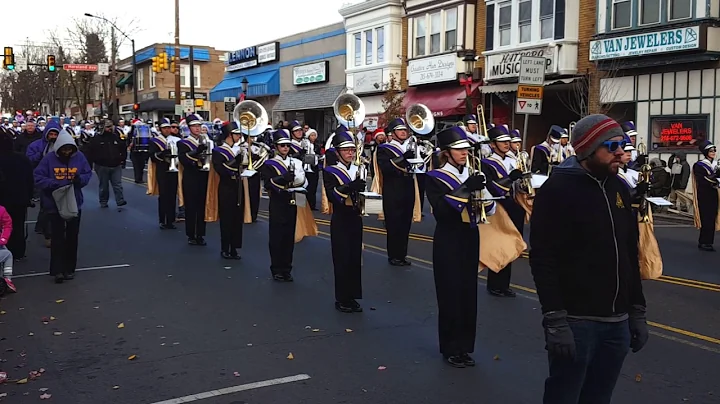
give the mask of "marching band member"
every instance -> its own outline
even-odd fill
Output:
[[[208,147],[207,143],[201,143],[202,118],[196,114],[191,114],[185,118],[191,135],[178,142],[178,154],[182,167],[182,188],[185,205],[185,227],[189,245],[205,246],[206,223],[204,218],[208,179],[208,172],[201,170],[203,163],[203,157]],[[212,142],[206,135],[203,139],[207,142]]]
[[[523,177],[523,173],[516,168],[516,161],[506,155],[510,148],[510,133],[506,125],[498,125],[488,131],[493,153],[489,158],[482,159],[482,170],[488,180],[488,191],[495,197],[505,197],[500,203],[521,235],[523,234],[524,222],[526,211],[513,199],[513,183]],[[512,262],[498,272],[488,271],[487,290],[491,295],[503,297],[515,297],[515,292],[510,288],[511,270]]]
[[[465,125],[465,129],[468,135],[468,139],[480,153],[483,158],[490,156],[492,153],[490,146],[486,143],[489,139],[483,134],[478,133],[478,117],[474,114],[470,114],[465,117],[464,121]]]
[[[144,125],[142,121],[138,119],[132,121],[132,128],[130,132],[130,136],[131,142],[130,147],[131,159],[133,166],[133,170],[135,183],[140,184],[144,183],[144,177],[143,179],[144,170],[149,158],[149,146],[151,137],[150,126]]]
[[[319,162],[318,164],[310,165],[310,171],[306,172],[306,177],[308,181],[307,198],[309,204],[312,210],[317,210],[316,203],[316,196],[319,179]],[[312,147],[315,156],[320,156],[321,152],[321,146],[316,142],[318,136],[316,130],[312,129],[308,129],[305,133],[307,137],[307,142],[306,147]],[[318,161],[316,157],[316,162]]]
[[[261,175],[254,175],[250,177],[246,177],[246,184],[248,188],[249,201],[248,203],[250,207],[250,217],[249,222],[256,222],[258,214],[261,194]],[[251,155],[252,162],[256,162],[261,159],[260,155],[263,147],[261,136],[248,136],[247,141],[240,147],[245,147]]]
[[[637,132],[636,127],[633,121],[626,121],[621,124],[622,129],[629,138],[631,144],[635,145],[636,143]],[[638,157],[638,153],[637,150],[633,150],[632,155],[632,162],[636,161]]]
[[[304,136],[303,127],[297,120],[293,120],[290,125],[291,141],[291,149],[290,153],[293,157],[298,159],[302,161],[302,157],[305,153],[305,150],[303,148],[303,142]]]
[[[349,129],[343,125],[339,125],[333,133],[329,137],[325,145],[325,149],[323,166],[331,166],[337,164],[338,160],[333,144],[333,140],[337,133],[344,133],[349,131]]]
[[[244,196],[243,183],[240,176],[240,166],[242,162],[242,155],[239,148],[235,145],[242,140],[242,131],[235,122],[229,122],[222,127],[222,137],[223,143],[212,150],[212,158],[213,170],[210,175],[219,175],[219,181],[217,185],[216,201],[220,226],[221,258],[240,260],[237,249],[242,248],[244,215],[246,200]],[[209,184],[208,193],[213,188]],[[208,201],[208,205],[213,203]],[[216,195],[207,195],[211,197]]]
[[[362,287],[361,278],[363,225],[361,213],[357,205],[358,193],[364,191],[366,186],[365,181],[357,177],[359,167],[353,164],[357,150],[352,132],[336,133],[333,139],[333,146],[338,156],[337,164],[325,168],[325,174],[323,183],[330,202],[333,206],[330,226],[331,230],[331,243],[335,282],[335,308],[343,313],[362,312],[362,308],[356,299],[362,299]]]
[[[713,247],[715,232],[720,230],[720,217],[719,206],[720,192],[718,188],[720,185],[717,157],[717,149],[715,145],[708,141],[704,141],[699,144],[699,149],[705,158],[700,160],[693,165],[693,200],[695,215],[695,226],[700,229],[698,244],[698,248],[703,251],[716,251]]]
[[[622,164],[617,175],[628,188],[632,192],[638,184],[639,178],[639,172],[633,169],[628,165],[632,162],[632,154],[637,151],[626,134],[624,138],[625,145],[623,148],[624,154],[621,159]]]
[[[551,166],[559,165],[555,151],[565,130],[559,126],[553,125],[550,129],[546,140],[538,145],[532,147],[530,155],[531,163],[531,172],[536,174],[549,175],[551,170]]]
[[[467,366],[474,366],[475,362],[469,354],[474,352],[477,312],[477,279],[479,248],[478,217],[474,217],[470,199],[473,191],[482,191],[487,194],[485,175],[481,174],[470,176],[466,164],[469,150],[472,146],[462,128],[454,126],[437,133],[437,145],[441,150],[439,157],[440,168],[428,172],[427,195],[437,222],[434,233],[433,256],[433,267],[438,307],[438,327],[440,351],[447,363],[454,367],[463,368]],[[482,202],[486,215],[492,215],[495,210],[495,201]]]
[[[416,196],[414,175],[408,171],[409,164],[406,160],[414,158],[414,151],[406,150],[409,137],[407,127],[403,118],[396,118],[390,122],[385,133],[392,133],[392,140],[379,146],[377,152],[377,161],[382,177],[383,211],[387,233],[387,248],[389,264],[395,266],[408,266],[412,263],[406,259],[410,230],[413,219],[414,207]]]
[[[170,171],[172,155],[169,143],[179,140],[171,135],[171,124],[169,118],[162,118],[160,121],[160,134],[151,139],[149,150],[151,162],[148,169],[148,189],[147,193],[151,195],[158,195],[158,210],[160,226],[161,229],[175,229],[175,205],[177,196],[179,172],[175,171]]]
[[[273,133],[273,140],[276,150],[276,155],[271,159],[267,160],[261,169],[265,187],[269,195],[269,245],[271,260],[271,269],[274,280],[282,282],[292,282],[293,278],[291,274],[297,216],[297,207],[295,203],[295,193],[298,188],[305,188],[307,183],[301,161],[289,156],[291,144],[290,135],[288,129],[279,129]]]
[[[518,129],[513,129],[510,133],[511,138],[510,143],[511,147],[509,152],[507,154],[510,158],[517,159],[517,153],[522,151],[522,137]]]
[[[561,134],[559,147],[561,155],[561,162],[567,158],[576,154],[570,142],[570,138],[568,130],[564,129],[562,134]]]

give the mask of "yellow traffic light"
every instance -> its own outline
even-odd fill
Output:
[[[160,54],[161,61],[160,59],[161,64],[160,65],[161,69],[165,70],[169,69],[168,54],[164,52]]]
[[[161,71],[159,64],[159,62],[160,62],[158,57],[152,57],[152,71],[157,73]]]
[[[5,47],[4,49],[4,53],[3,64],[4,68],[8,70],[14,70],[15,68],[15,61],[14,57],[13,48],[11,47]]]
[[[54,55],[48,55],[47,58],[47,67],[49,72],[55,72],[56,70],[56,60]]]
[[[176,62],[177,58],[173,56],[170,68],[170,72],[174,74],[177,72],[177,64]]]

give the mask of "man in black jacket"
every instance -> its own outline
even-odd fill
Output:
[[[127,156],[127,150],[125,141],[121,140],[111,120],[105,120],[102,133],[91,138],[84,152],[89,163],[93,165],[99,180],[99,201],[102,208],[108,208],[109,192],[108,183],[112,186],[117,206],[120,207],[128,204],[124,199],[122,181],[122,170],[125,164]]]
[[[25,257],[26,248],[25,233],[25,224],[27,208],[31,203],[34,188],[33,169],[31,162],[25,155],[13,151],[12,129],[0,128],[0,205],[5,207],[14,224],[14,228],[6,246],[17,260]]]
[[[573,145],[577,154],[559,165],[537,193],[531,218],[530,263],[542,309],[546,343],[549,357],[549,375],[545,383],[544,404],[610,403],[613,390],[629,348],[637,353],[648,340],[644,298],[639,271],[637,218],[632,214],[630,193],[617,177],[625,143],[624,134],[618,123],[604,115],[590,115],[578,121],[573,132]]]
[[[18,134],[14,142],[14,150],[24,155],[25,155],[28,147],[33,142],[42,138],[43,133],[36,129],[36,123],[34,119],[31,119],[26,122],[25,126],[25,130]]]

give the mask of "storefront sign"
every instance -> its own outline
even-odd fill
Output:
[[[640,34],[604,39],[590,42],[590,61],[647,55],[651,54],[675,52],[692,49],[698,49],[700,45],[700,26],[694,26]]]
[[[295,85],[300,85],[328,82],[328,73],[329,61],[323,61],[305,65],[293,67],[293,81]]]
[[[226,54],[228,66],[225,71],[235,71],[256,66],[260,64],[272,62],[278,60],[279,48],[279,42],[273,42],[273,43],[245,48]]]
[[[153,100],[159,98],[158,95],[158,91],[153,91],[153,92],[141,94],[139,96],[139,102]]]
[[[375,69],[366,71],[354,73],[353,76],[353,90],[355,94],[369,93],[383,91],[383,83],[382,79],[383,73],[383,69]]]
[[[523,56],[534,57],[546,57],[545,74],[548,75],[557,73],[556,56],[556,49],[552,47],[544,47],[542,48],[534,48],[510,52],[491,55],[486,57],[486,80],[493,80],[518,77],[520,72],[520,61]]]
[[[408,77],[409,85],[413,86],[417,85],[440,82],[456,80],[457,76],[457,57],[455,53],[452,53],[433,57],[411,60],[408,65]]]
[[[195,99],[205,100],[209,99],[207,97],[207,93],[197,92],[194,93]],[[190,92],[188,91],[182,91],[181,94],[181,99],[186,99],[190,98]],[[175,97],[175,91],[169,91],[169,95],[168,98],[170,99],[174,99]]]
[[[708,115],[682,115],[680,116],[669,116],[655,117],[651,118],[652,130],[652,139],[653,149],[660,147],[680,148],[689,147],[695,147],[700,140],[707,139],[707,129]]]

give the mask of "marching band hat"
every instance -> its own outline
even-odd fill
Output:
[[[223,137],[226,138],[232,135],[233,134],[242,134],[241,128],[237,125],[237,123],[233,121],[234,122],[228,122],[223,125],[221,130],[222,132]]]
[[[335,135],[332,140],[332,144],[334,149],[349,148],[354,148],[356,147],[353,134],[348,131],[337,131]]]
[[[472,147],[468,139],[467,134],[464,129],[458,126],[452,126],[441,131],[436,135],[438,147],[442,150],[453,149],[467,149]]]
[[[473,114],[470,114],[465,116],[464,120],[466,124],[477,124],[478,122],[477,116]]]
[[[517,143],[518,142],[522,142],[522,139],[520,131],[517,129],[513,129],[510,133],[511,138],[511,142]]]
[[[396,118],[389,122],[387,129],[386,127],[386,132],[391,132],[395,130],[407,130],[406,121],[402,118]]]
[[[167,118],[162,118],[159,122],[159,126],[160,128],[169,127],[171,126],[171,121]],[[152,120],[147,123],[152,124]]]
[[[552,125],[548,133],[548,135],[553,143],[558,143],[559,141],[566,132],[565,129],[557,125]]]
[[[511,141],[510,131],[507,125],[498,125],[488,130],[488,136],[490,140],[494,142],[502,142]]]
[[[624,140],[626,143],[625,147],[622,149],[627,152],[630,151],[635,151],[636,149],[632,143],[630,137],[626,134],[625,133]]]
[[[621,124],[621,126],[622,130],[629,136],[637,136],[636,126],[635,125],[633,121],[627,121]]]
[[[711,142],[707,140],[700,142],[699,147],[700,152],[707,157],[708,154],[710,150],[714,148],[716,149],[716,146]]]
[[[43,122],[47,122],[46,121],[45,117],[41,116],[37,118],[37,123]]]
[[[272,135],[273,143],[277,145],[280,144],[286,144],[291,143],[289,131],[286,129],[279,129],[272,133]]]
[[[567,129],[565,128],[563,128],[563,132],[562,132],[560,137],[561,139],[566,138],[564,139],[569,139],[569,133]]]
[[[189,114],[185,119],[186,122],[188,126],[197,125],[201,125],[203,122],[203,118],[196,114]]]
[[[302,129],[302,125],[297,120],[293,120],[290,125],[291,129],[291,132]]]

